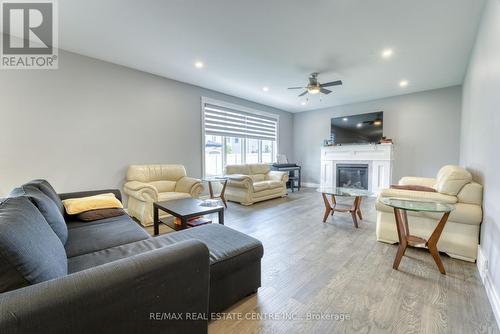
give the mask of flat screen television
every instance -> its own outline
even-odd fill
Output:
[[[383,111],[340,117],[331,119],[331,138],[335,144],[354,144],[377,143],[382,139],[383,133]]]

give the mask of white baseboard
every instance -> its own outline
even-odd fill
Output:
[[[499,295],[494,284],[490,274],[489,267],[489,260],[487,259],[480,246],[478,248],[478,254],[477,265],[480,276],[484,286],[494,314],[498,325],[500,328],[500,300]]]
[[[320,185],[316,183],[304,182],[302,182],[301,185],[302,187],[313,188],[318,188]]]

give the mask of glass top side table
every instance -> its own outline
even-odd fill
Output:
[[[214,176],[210,177],[206,177],[202,180],[208,183],[209,193],[209,195],[211,199],[219,198],[221,199],[223,203],[225,208],[227,208],[227,203],[225,197],[225,192],[228,180],[228,177],[224,176]],[[219,195],[215,195],[213,189],[213,182],[221,183],[222,184],[222,188]]]
[[[397,270],[404,254],[408,246],[426,246],[437,265],[439,270],[442,274],[446,274],[444,266],[440,258],[437,244],[448,219],[450,212],[454,210],[454,205],[445,203],[393,198],[381,198],[381,202],[388,206],[393,207],[396,223],[399,241],[399,245],[393,265],[393,268]],[[442,217],[428,240],[410,234],[408,224],[407,211],[443,213]]]
[[[348,212],[351,214],[353,221],[355,227],[358,228],[358,216],[361,221],[362,219],[362,215],[360,207],[361,203],[362,197],[366,197],[375,196],[372,192],[362,189],[347,188],[337,187],[321,187],[316,190],[321,193],[324,201],[325,207],[325,211],[323,221],[325,224],[330,212],[333,217],[334,212]],[[349,197],[354,197],[354,200],[351,206],[342,204],[338,204],[336,200],[336,196]],[[331,198],[331,204],[328,198],[328,194]]]

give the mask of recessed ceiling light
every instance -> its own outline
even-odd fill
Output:
[[[302,101],[301,104],[302,106],[303,104],[303,106],[307,104],[306,101]]]
[[[393,53],[393,50],[391,49],[384,49],[381,54],[383,58],[387,59],[391,57],[392,57]]]
[[[401,88],[402,87],[407,87],[409,83],[408,80],[401,80],[399,84]]]
[[[345,116],[342,120],[345,122],[349,121],[348,120],[347,116],[346,118]]]
[[[357,127],[360,128],[364,125],[361,123],[357,123]]]
[[[199,69],[203,68],[204,67],[204,63],[200,61],[196,61],[194,64],[195,67]]]
[[[269,87],[265,86],[263,88],[262,86],[262,90],[265,92],[268,92],[269,91]]]

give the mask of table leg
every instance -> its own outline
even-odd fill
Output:
[[[181,230],[187,229],[187,219],[185,218],[181,218]]]
[[[358,204],[357,213],[359,217],[360,220],[364,220],[363,219],[360,207],[362,199],[362,197],[359,197]]]
[[[224,210],[220,210],[218,213],[218,220],[219,224],[224,225]]]
[[[223,185],[220,195],[221,200],[222,200],[225,207],[226,209],[227,207],[227,203],[225,197],[225,192],[228,180],[226,179],[223,184]]]
[[[357,214],[359,209],[359,205],[360,197],[358,196],[356,196],[354,200],[353,204],[350,210],[349,211],[351,214],[355,228],[358,228]]]
[[[300,191],[301,187],[301,171],[299,168],[298,173],[298,191]]]
[[[215,198],[214,197],[212,183],[211,181],[208,181],[209,194],[211,199]]]
[[[435,262],[439,269],[442,274],[446,274],[444,266],[440,258],[439,253],[437,246],[438,241],[448,219],[450,213],[446,212],[441,219],[438,224],[436,228],[433,232],[427,243],[427,246]]]
[[[322,196],[324,201],[325,207],[325,211],[324,215],[323,222],[326,223],[326,221],[331,211],[333,213],[332,207],[331,206],[325,193],[322,193]]]
[[[154,236],[160,235],[159,234],[159,214],[158,209],[157,207],[153,205],[153,216],[154,232]]]
[[[402,213],[403,209],[394,208],[394,212],[396,223],[398,233],[399,243],[398,249],[393,265],[393,269],[398,269],[399,265],[408,245],[407,236],[409,232],[405,230],[405,226],[407,223],[403,222],[403,215],[406,216],[406,212]]]
[[[332,217],[334,215],[334,211],[333,208],[335,208],[337,203],[336,204],[336,199],[334,195],[332,194],[331,193],[332,209],[331,213]]]

